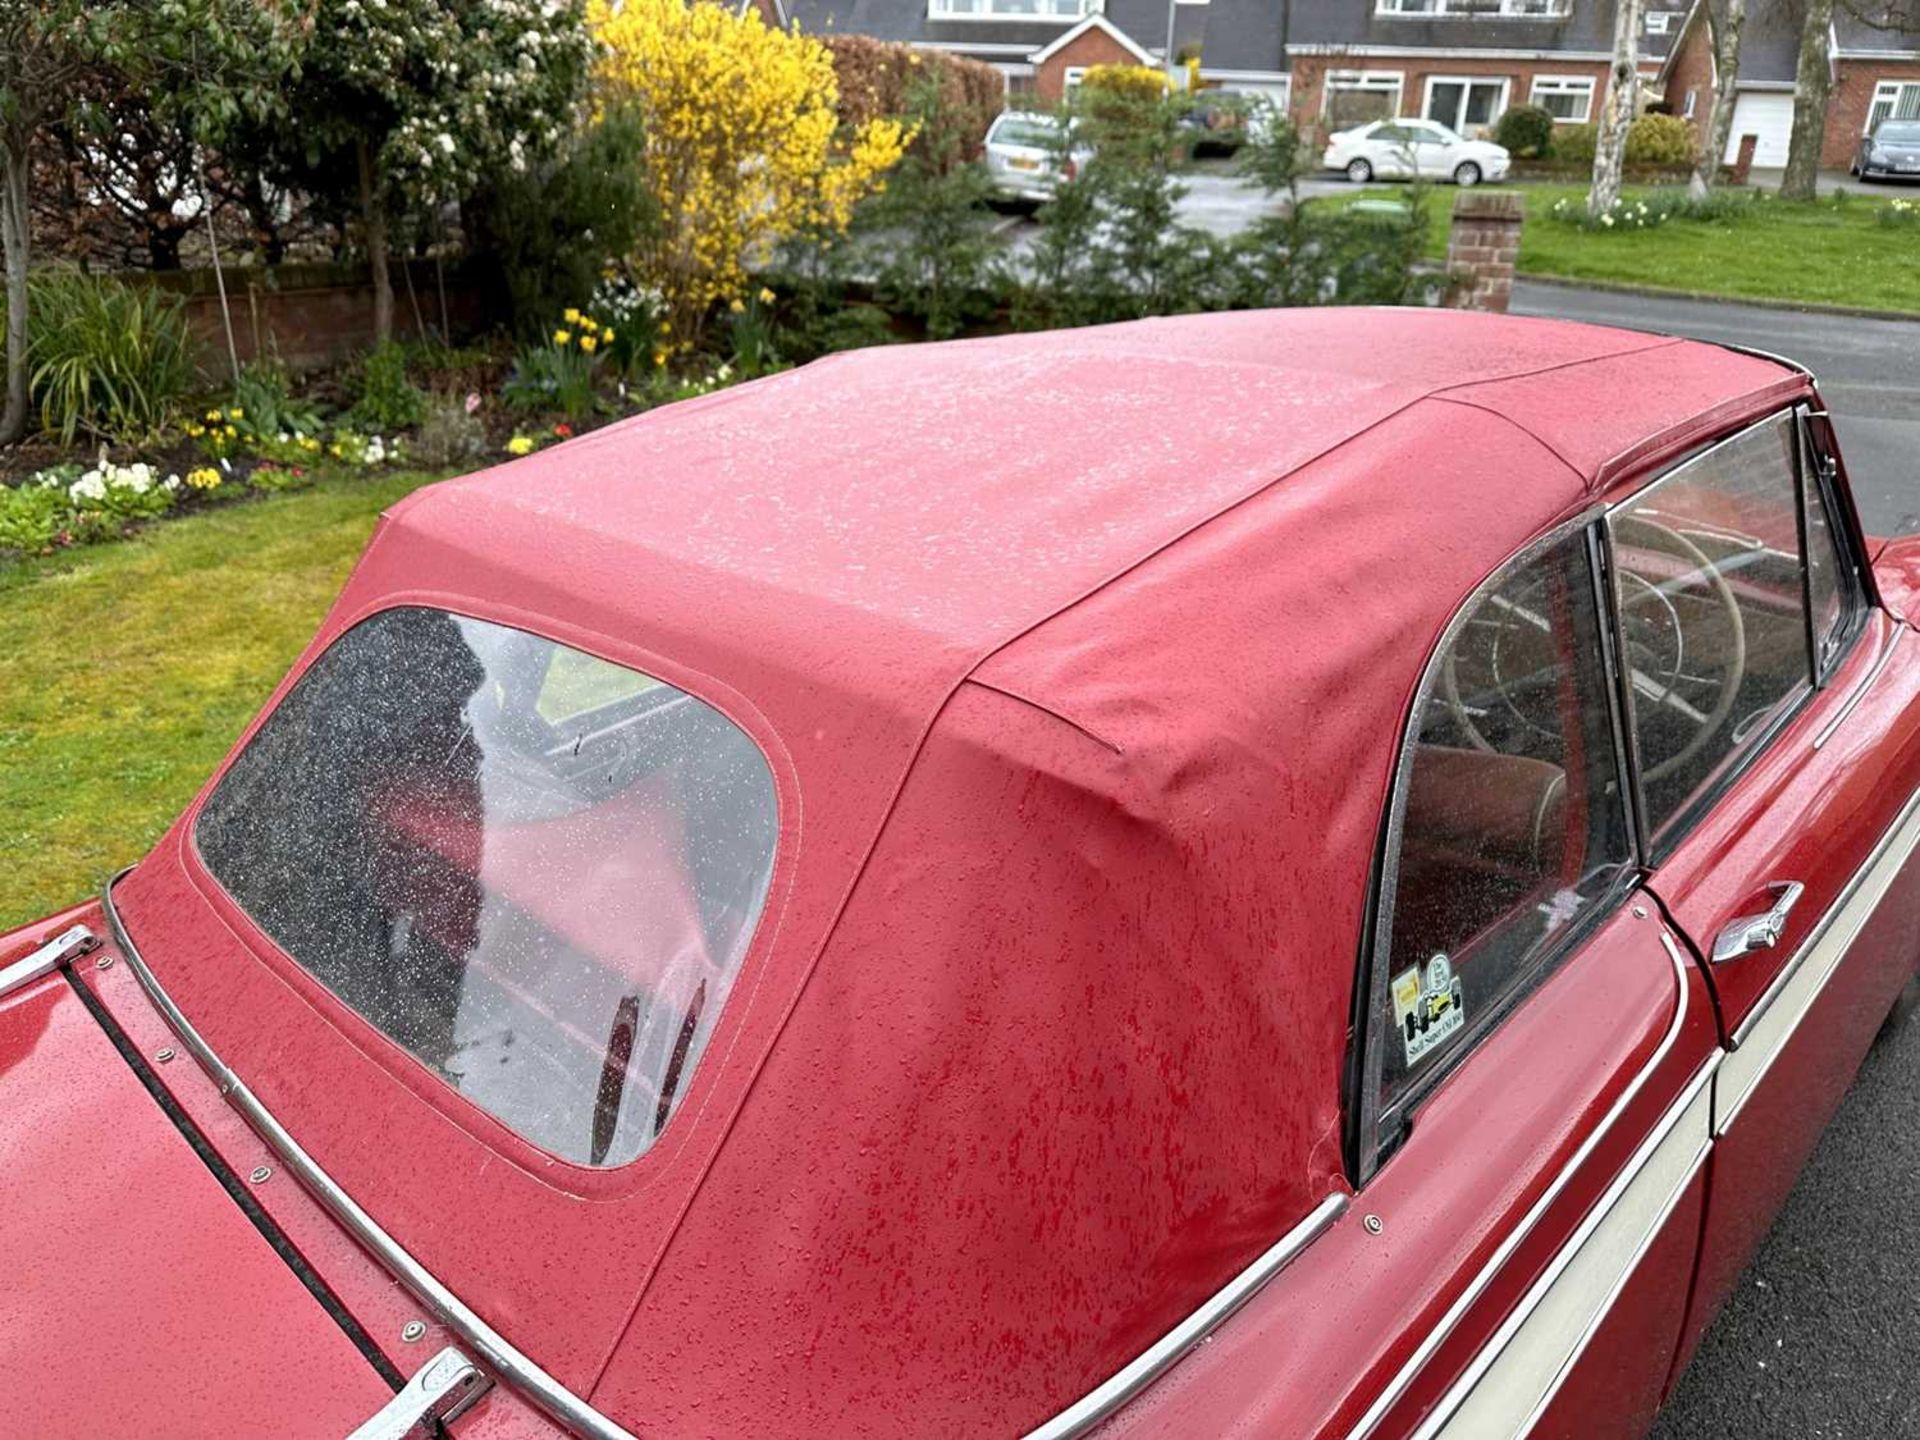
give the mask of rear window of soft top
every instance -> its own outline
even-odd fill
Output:
[[[207,869],[270,938],[344,1002],[460,1094],[542,1149],[577,1165],[616,1166],[641,1156],[668,1122],[707,1043],[759,919],[773,867],[778,815],[772,774],[757,744],[715,708],[661,680],[523,631],[422,607],[386,610],[348,631],[300,678],[221,780],[198,818],[194,838]]]

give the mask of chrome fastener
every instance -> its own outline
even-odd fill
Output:
[[[403,1327],[400,1338],[407,1343],[413,1343],[419,1340],[426,1334],[427,1326],[422,1320],[409,1320]]]
[[[158,1063],[167,1063],[175,1057],[176,1051],[171,1047],[164,1047],[155,1053],[154,1059]]]
[[[114,961],[113,955],[109,953],[103,953],[96,962],[96,968],[103,970],[111,967]]]
[[[1378,1214],[1366,1214],[1362,1220],[1363,1227],[1369,1234],[1378,1235],[1384,1230],[1384,1222]]]
[[[255,1184],[262,1183],[269,1179],[272,1173],[272,1168],[264,1164],[256,1167],[251,1171],[249,1178]]]

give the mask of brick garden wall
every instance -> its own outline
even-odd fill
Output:
[[[271,355],[298,372],[340,363],[373,345],[373,287],[364,266],[287,265],[278,267],[236,266],[225,271],[236,347],[242,362]],[[215,278],[211,269],[140,276],[147,283],[185,295],[187,320],[197,342],[197,362],[205,373],[216,374],[227,369],[226,342]],[[431,260],[393,265],[396,336],[405,339],[426,332],[437,335],[440,323],[440,279]],[[503,297],[490,293],[476,272],[449,265],[444,274],[448,321],[455,343],[480,333],[503,314]]]

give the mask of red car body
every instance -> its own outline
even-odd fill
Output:
[[[1912,801],[1920,782],[1920,643],[1900,641],[1920,602],[1920,555],[1862,540],[1839,472],[1822,482],[1850,584],[1844,643],[1675,839],[1639,846],[1605,915],[1466,1047],[1389,1145],[1364,1127],[1369,958],[1414,710],[1450,629],[1516,555],[1611,512],[1703,447],[1778,414],[1806,435],[1805,476],[1833,443],[1809,376],[1780,362],[1680,339],[1440,311],[1238,314],[936,346],[852,354],[650,415],[396,505],[305,654],[200,797],[109,897],[0,939],[0,967],[85,924],[97,945],[36,976],[0,974],[0,1085],[10,1196],[0,1227],[9,1426],[26,1435],[348,1434],[447,1345],[495,1383],[451,1435],[801,1436],[1639,1434],[1761,1237],[1920,954]],[[725,716],[763,755],[779,811],[771,877],[733,988],[656,1144],[620,1166],[568,1160],[467,1099],[275,942],[210,867],[195,825],[264,722],[340,638],[398,606],[488,621],[663,680]],[[552,833],[454,838],[401,801],[388,820],[453,863],[488,864],[488,890],[595,952],[687,925],[610,873],[561,894],[544,881]],[[1806,887],[1775,946],[1713,965],[1716,934],[1786,876]]]

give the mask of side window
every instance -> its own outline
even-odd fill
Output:
[[[1656,849],[1693,805],[1795,705],[1810,685],[1810,662],[1800,539],[1803,524],[1796,478],[1797,429],[1792,414],[1782,414],[1744,430],[1677,469],[1613,512],[1610,523],[1622,653],[1648,834]]]
[[[1452,1065],[1515,999],[1537,983],[1628,872],[1632,855],[1587,532],[1555,540],[1472,600],[1428,670],[1400,770],[1375,932],[1372,1026],[1381,1043],[1377,1116],[1389,1118]]]

